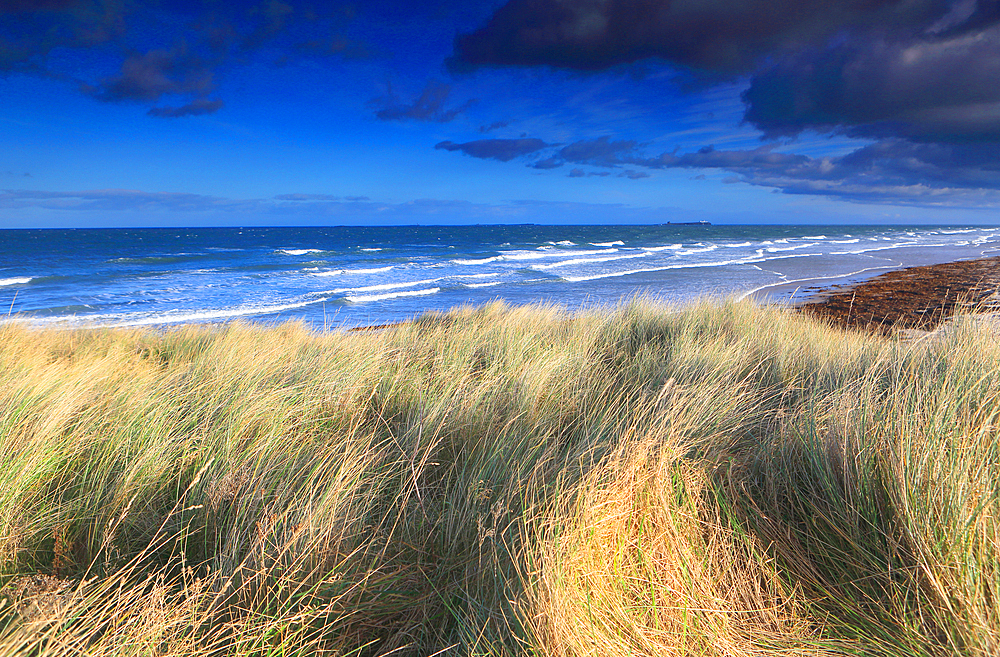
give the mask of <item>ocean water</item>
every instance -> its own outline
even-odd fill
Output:
[[[899,267],[980,257],[1000,253],[1000,228],[964,227],[788,226],[549,226],[519,225],[515,226],[18,230],[0,230],[0,320],[52,326],[135,326],[235,320],[270,323],[300,319],[315,328],[330,330],[403,321],[424,312],[501,299],[513,304],[548,302],[574,309],[615,302],[639,293],[675,302],[707,295],[752,296],[763,301],[794,302],[819,287],[874,275]]]

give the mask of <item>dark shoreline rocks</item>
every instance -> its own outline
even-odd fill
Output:
[[[816,295],[799,306],[800,311],[824,319],[841,328],[859,329],[886,334],[905,329],[933,330],[944,320],[960,311],[996,311],[999,307],[997,291],[1000,286],[1000,257],[987,257],[980,259],[914,267],[891,271],[859,283],[833,287]]]

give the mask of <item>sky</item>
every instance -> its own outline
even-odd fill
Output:
[[[1000,4],[997,0],[455,0],[335,2],[189,0],[159,3],[124,0],[0,0],[0,228],[159,226],[342,225],[521,223],[757,223],[994,224],[1000,219]]]

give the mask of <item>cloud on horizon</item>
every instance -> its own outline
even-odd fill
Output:
[[[777,150],[779,144],[771,143],[752,149],[719,150],[710,145],[684,154],[676,150],[655,155],[644,154],[635,140],[604,138],[581,140],[561,147],[539,139],[481,140],[460,144],[441,142],[435,148],[461,152],[473,157],[507,162],[523,156],[535,155],[539,158],[527,166],[546,171],[571,164],[599,167],[596,171],[575,166],[567,175],[572,178],[605,177],[618,169],[617,177],[637,180],[650,177],[649,170],[684,169],[700,170],[713,169],[738,174],[726,181],[771,188],[786,194],[808,194],[870,204],[931,205],[963,207],[992,207],[1000,204],[1000,168],[995,147],[987,143],[945,144],[917,143],[901,139],[880,140],[838,157],[815,157]]]
[[[8,219],[0,228],[29,228],[75,226],[79,215],[89,216],[92,226],[193,225],[273,225],[276,219],[296,225],[401,225],[417,223],[436,224],[558,222],[567,215],[586,223],[602,223],[611,212],[629,222],[640,223],[661,221],[664,211],[681,212],[675,209],[631,207],[615,203],[608,204],[517,200],[494,204],[442,199],[419,199],[398,203],[375,202],[366,197],[300,193],[284,194],[271,198],[233,199],[203,195],[129,190],[90,190],[71,192],[0,189],[0,210],[17,209],[21,219]]]
[[[635,158],[633,164],[656,169],[717,169],[738,174],[737,180],[751,185],[769,187],[786,194],[809,194],[865,203],[967,207],[990,207],[1000,205],[1000,169],[996,165],[996,153],[990,144],[923,144],[896,139],[881,141],[858,149],[843,156],[814,158],[799,154],[774,152],[774,144],[748,150],[716,150],[710,146],[685,154],[668,153],[649,159]]]

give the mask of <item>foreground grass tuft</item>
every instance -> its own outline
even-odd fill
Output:
[[[673,308],[638,301],[572,316],[552,307],[491,305],[431,315],[376,333],[316,335],[299,325],[186,327],[164,331],[38,331],[0,324],[0,655],[232,655],[991,655],[1000,648],[1000,348],[980,326],[961,322],[940,341],[906,342],[834,329],[802,316],[743,303],[714,301]]]

